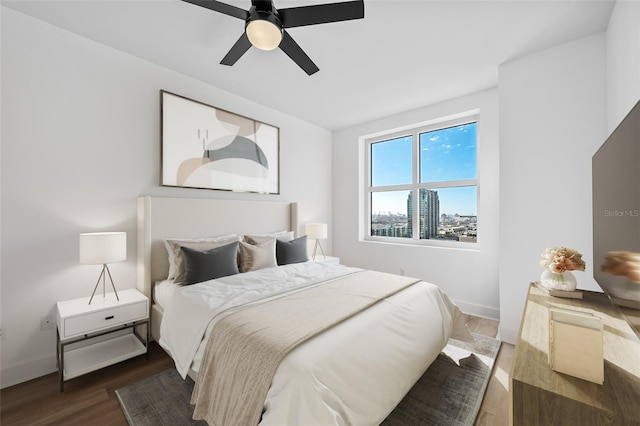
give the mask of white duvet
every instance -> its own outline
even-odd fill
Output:
[[[465,341],[471,338],[460,311],[439,288],[430,283],[420,282],[382,301],[365,311],[302,344],[287,355],[277,370],[265,403],[265,409],[260,425],[340,425],[345,424],[370,425],[379,424],[394,408],[436,357],[451,336]],[[255,303],[347,274],[357,274],[360,269],[317,262],[306,262],[251,272],[178,288],[165,306],[161,328],[160,344],[173,357],[178,371],[184,378],[190,368],[197,373],[208,335],[219,314],[247,303]]]

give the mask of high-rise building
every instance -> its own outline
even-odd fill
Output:
[[[433,239],[438,237],[439,219],[439,197],[437,191],[433,190],[421,189],[419,193],[420,231],[420,239]],[[413,192],[410,192],[407,200],[408,222],[408,232],[410,238],[412,236],[413,216]]]
[[[413,235],[413,222],[412,218],[413,216],[413,205],[412,198],[413,191],[409,191],[409,193],[407,201],[407,237],[412,239]]]
[[[430,190],[420,189],[420,203],[421,225],[421,238],[426,239],[438,238],[439,218],[440,214],[439,205],[439,199],[438,192],[434,190]]]

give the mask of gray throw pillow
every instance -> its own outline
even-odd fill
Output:
[[[238,246],[239,242],[233,242],[233,243],[203,251],[194,250],[188,247],[180,247],[184,257],[185,269],[185,277],[183,285],[189,285],[221,277],[232,275],[239,273],[237,259]]]
[[[276,256],[278,265],[283,265],[295,263],[299,263],[308,261],[307,246],[307,237],[306,235],[290,241],[276,240]]]

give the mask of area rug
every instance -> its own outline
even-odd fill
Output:
[[[495,339],[472,333],[476,341],[475,345],[452,339],[414,386],[382,424],[386,426],[437,425],[456,426],[473,425],[481,405],[483,398],[501,342]]]
[[[482,400],[500,345],[500,341],[474,333],[475,345],[451,339],[446,347],[395,409],[381,425],[387,426],[428,425],[473,425],[481,404]],[[206,425],[205,421],[195,421],[191,419],[193,408],[189,402],[194,383],[191,379],[182,380],[175,369],[171,368],[150,377],[117,390],[116,394],[128,423],[132,426],[187,425]]]

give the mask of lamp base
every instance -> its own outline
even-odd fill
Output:
[[[119,302],[119,298],[114,284],[109,270],[107,264],[103,264],[102,272],[101,273],[97,281],[92,294],[89,301],[89,305],[90,305],[94,297],[96,291],[101,279],[102,279],[103,289],[103,298],[106,296],[105,287],[106,276],[108,274],[113,289],[117,299]],[[106,270],[106,274],[105,273]]]
[[[318,247],[319,247],[324,259],[326,259],[325,253],[324,252],[320,244],[319,240],[316,239],[316,241],[313,252],[312,257],[313,260],[315,260]]]

